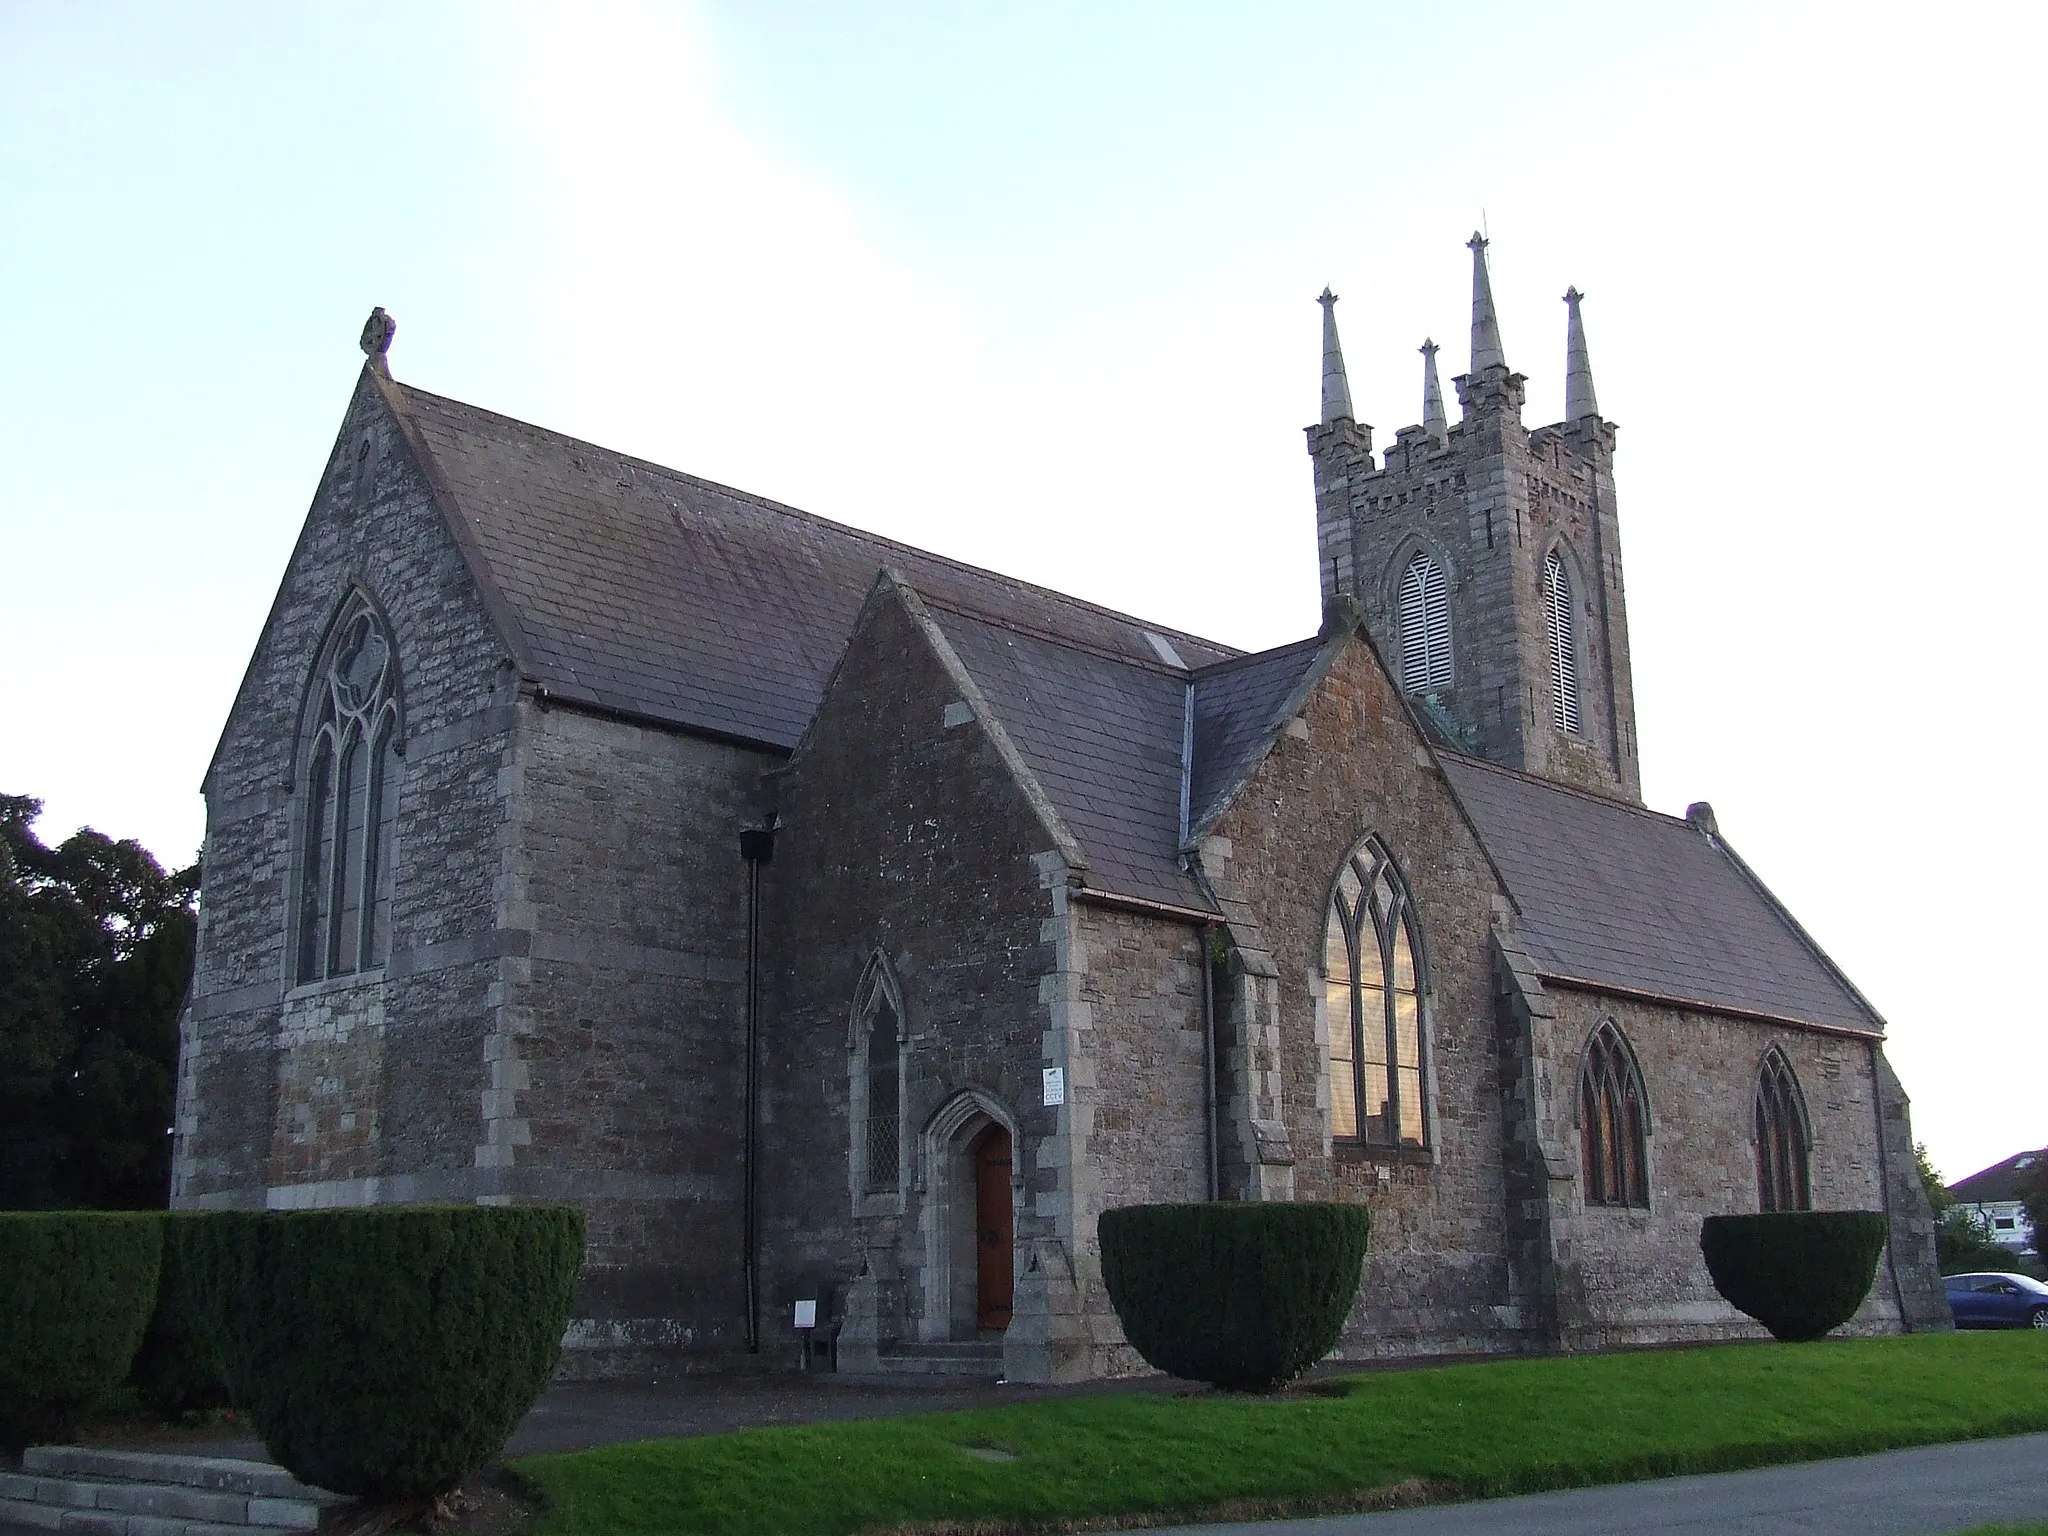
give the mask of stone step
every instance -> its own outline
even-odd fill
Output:
[[[270,1463],[163,1452],[44,1446],[24,1451],[21,1472],[0,1472],[0,1524],[26,1529],[92,1533],[96,1536],[239,1536],[316,1530],[325,1506],[347,1502],[341,1496],[309,1488]]]
[[[272,1498],[332,1501],[341,1497],[307,1486],[273,1463],[185,1453],[72,1446],[29,1447],[22,1455],[22,1471],[36,1474],[178,1484],[194,1488]]]
[[[87,1536],[253,1536],[286,1528],[223,1523],[54,1505],[0,1498],[0,1531],[57,1531]]]
[[[880,1367],[887,1373],[950,1375],[995,1378],[1002,1375],[1002,1346],[1000,1342],[940,1342],[936,1343],[904,1343],[879,1356]]]

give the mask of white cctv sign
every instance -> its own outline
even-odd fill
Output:
[[[1050,1067],[1042,1070],[1043,1088],[1043,1104],[1048,1107],[1062,1105],[1066,1099],[1066,1089],[1064,1069],[1060,1067]]]
[[[794,1327],[798,1329],[811,1329],[816,1328],[817,1303],[815,1299],[797,1300],[794,1305]]]

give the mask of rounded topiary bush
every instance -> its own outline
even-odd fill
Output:
[[[1105,1282],[1127,1339],[1147,1362],[1173,1375],[1237,1390],[1270,1391],[1301,1373],[1333,1348],[1358,1289],[1370,1230],[1370,1214],[1362,1206],[1306,1203],[1208,1203],[1123,1207],[1101,1213],[1099,1231]]]
[[[1700,1248],[1717,1291],[1732,1305],[1757,1320],[1780,1341],[1816,1340],[1851,1318],[1869,1292],[1889,1228],[1883,1212],[1841,1212],[1781,1212],[1707,1217],[1702,1225]]]
[[[370,1208],[314,1212],[232,1213],[172,1231],[237,1408],[249,1413],[273,1458],[305,1482],[333,1491],[378,1500],[426,1499],[448,1491],[498,1452],[554,1372],[583,1253],[583,1212],[560,1206]]]
[[[56,1212],[50,1213],[0,1213],[0,1443],[19,1444],[64,1434],[82,1411],[124,1381],[155,1304],[162,1242],[161,1218],[154,1213]]]
[[[167,1213],[162,1263],[155,1308],[129,1376],[144,1402],[166,1415],[226,1407],[229,1401],[213,1341],[199,1317],[183,1257],[186,1246],[175,1235],[183,1225],[221,1220],[219,1212]]]

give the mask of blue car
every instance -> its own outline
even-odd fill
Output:
[[[2022,1274],[1988,1272],[1945,1276],[1946,1295],[1957,1328],[2031,1327],[2048,1331],[2048,1285]]]

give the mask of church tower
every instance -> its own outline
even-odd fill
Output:
[[[1506,364],[1482,237],[1474,234],[1471,367],[1453,381],[1462,413],[1455,427],[1446,422],[1433,341],[1423,342],[1423,422],[1402,428],[1376,464],[1370,427],[1354,418],[1329,289],[1323,292],[1322,421],[1306,430],[1314,467],[1321,587],[1326,609],[1342,597],[1358,602],[1373,636],[1423,717],[1438,734],[1464,751],[1556,780],[1632,800],[1640,800],[1638,757],[1612,463],[1616,429],[1598,414],[1577,289],[1566,292],[1566,419],[1531,431],[1522,424],[1525,378]]]

